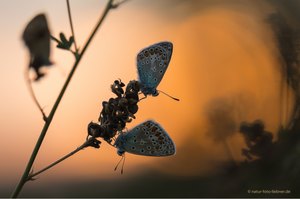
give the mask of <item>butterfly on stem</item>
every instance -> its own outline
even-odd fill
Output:
[[[176,151],[174,143],[170,137],[167,133],[159,124],[152,120],[148,120],[138,125],[128,132],[126,133],[120,133],[116,140],[114,144],[116,146],[118,155],[122,156],[126,152],[138,155],[149,156],[157,156],[157,157],[174,155]]]
[[[157,96],[161,92],[175,100],[179,101],[179,99],[173,97],[161,91],[157,90],[157,87],[161,81],[169,65],[172,56],[173,46],[172,42],[160,42],[147,47],[139,52],[137,56],[137,65],[139,80],[140,85],[141,83],[141,91],[145,96],[146,99],[147,95]]]
[[[175,155],[176,151],[176,148],[174,143],[170,137],[167,133],[159,124],[152,120],[149,120],[142,123],[135,127],[127,133],[120,133],[115,142],[114,145],[117,149],[117,154],[123,157],[121,159],[115,167],[115,171],[119,164],[123,161],[121,170],[121,174],[123,173],[123,169],[125,160],[125,152],[131,153],[136,155],[151,156],[161,157]]]

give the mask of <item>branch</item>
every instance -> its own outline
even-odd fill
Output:
[[[43,169],[35,173],[32,173],[28,175],[27,181],[31,180],[35,180],[34,177],[42,173],[56,165],[80,151],[87,147],[89,147],[100,148],[100,144],[101,142],[92,137],[89,138],[89,139],[84,142],[81,146],[77,148],[73,151],[59,159]]]
[[[46,123],[47,120],[47,117],[40,104],[36,97],[36,96],[32,87],[32,83],[29,77],[29,70],[26,70],[24,74],[26,80],[26,84],[29,90],[30,94],[36,105],[42,114],[43,115],[43,119]]]
[[[67,3],[68,13],[70,25],[71,30],[72,34],[72,35],[74,39],[75,52],[76,52],[77,54],[78,50],[76,42],[74,30],[73,25],[71,13],[71,9],[70,7],[69,0],[66,0]]]

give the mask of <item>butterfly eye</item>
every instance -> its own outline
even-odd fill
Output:
[[[154,81],[157,82],[157,78],[154,78]]]
[[[149,62],[150,61],[146,60],[146,64],[149,64]]]
[[[138,141],[136,139],[132,141],[135,143]]]
[[[151,147],[149,146],[146,148],[149,150],[151,150]]]
[[[159,71],[162,75],[163,71],[162,70]]]
[[[135,147],[133,146],[130,148],[133,150],[135,150]]]

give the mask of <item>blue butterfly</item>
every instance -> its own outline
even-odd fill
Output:
[[[167,156],[174,155],[176,151],[176,148],[174,143],[170,137],[167,133],[159,124],[152,120],[149,120],[142,123],[135,127],[127,133],[121,133],[117,138],[114,144],[117,149],[117,153],[121,156],[126,152],[138,155],[149,156]]]
[[[157,87],[161,81],[167,69],[171,59],[173,48],[173,44],[170,42],[161,42],[152,45],[140,51],[137,56],[137,67],[138,71],[139,81],[141,85],[141,91],[145,96],[149,95],[156,96],[160,93],[157,91]],[[177,101],[179,99],[173,98]]]

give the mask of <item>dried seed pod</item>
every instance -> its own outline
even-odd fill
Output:
[[[40,14],[36,16],[29,22],[24,31],[22,37],[24,41],[26,46],[28,47],[30,54],[30,59],[29,68],[33,68],[36,74],[36,80],[38,80],[45,75],[41,72],[41,67],[44,66],[48,66],[52,65],[52,63],[49,58],[50,56],[50,33],[46,17],[44,14]]]

